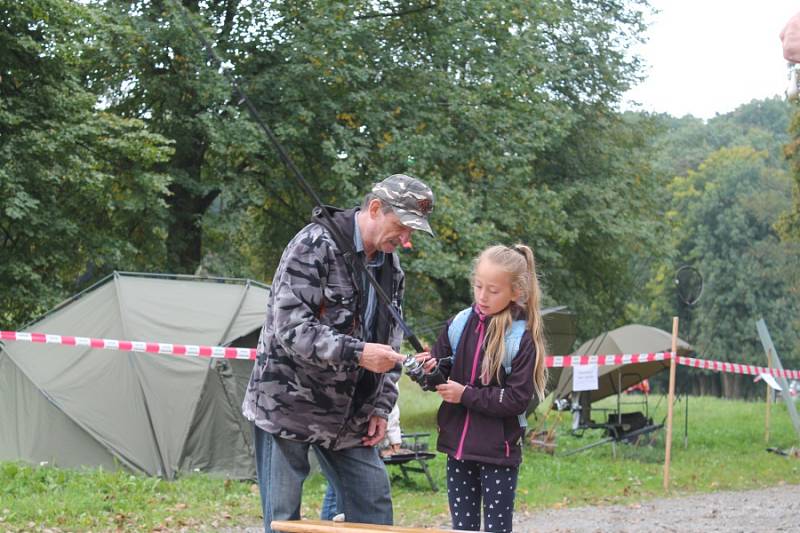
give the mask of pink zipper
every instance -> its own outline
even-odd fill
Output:
[[[473,358],[473,365],[469,385],[473,384],[476,376],[477,364],[485,333],[484,321],[478,313],[479,319],[479,323],[478,327],[479,331],[479,336],[478,340]],[[456,454],[456,459],[461,460],[463,452],[463,448],[470,420],[470,412],[468,409],[466,416],[458,448]]]
[[[506,439],[505,444],[505,456],[508,457],[510,456],[510,449],[508,441]]]

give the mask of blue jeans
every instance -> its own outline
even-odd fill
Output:
[[[310,471],[308,452],[311,446],[319,460],[321,468],[336,494],[338,512],[344,512],[348,522],[354,522],[391,525],[393,521],[393,512],[388,474],[376,448],[372,447],[359,447],[334,451],[305,443],[292,441],[275,436],[254,426],[256,467],[264,519],[265,533],[273,533],[270,525],[273,520],[299,520],[303,484]]]
[[[333,485],[329,482],[327,486],[326,492],[323,500],[320,517],[323,520],[331,520],[338,514],[337,509],[337,495]]]

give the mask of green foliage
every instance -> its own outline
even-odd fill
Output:
[[[139,531],[188,529],[194,531],[212,531],[237,522],[256,523],[260,517],[257,489],[249,483],[235,482],[198,474],[184,477],[174,482],[133,475],[122,471],[110,472],[99,469],[69,470],[44,465],[38,467],[14,463],[0,463],[0,527],[5,531],[20,531],[49,528],[57,528],[63,531]]]
[[[670,276],[683,262],[701,263],[709,286],[692,333],[710,346],[724,336],[731,344],[712,347],[728,354],[741,338],[714,331],[712,324],[732,324],[741,313],[764,313],[790,357],[797,353],[789,329],[796,326],[798,286],[794,248],[785,242],[795,231],[781,147],[790,109],[781,99],[756,101],[708,121],[616,112],[619,97],[638,76],[638,62],[625,52],[641,35],[644,1],[514,2],[388,2],[282,1],[263,4],[218,1],[182,3],[325,202],[346,207],[357,203],[370,184],[394,172],[409,172],[429,182],[438,196],[433,222],[437,238],[417,237],[402,261],[408,274],[406,312],[412,326],[432,338],[438,322],[471,300],[467,281],[473,257],[489,243],[523,241],[535,247],[547,305],[566,304],[579,313],[579,340],[635,319],[666,328],[675,308]],[[311,205],[208,57],[173,1],[97,1],[31,0],[18,9],[4,9],[0,113],[0,242],[2,247],[0,323],[17,325],[75,291],[76,282],[92,282],[111,269],[204,272],[269,280],[286,242],[306,222]]]
[[[141,121],[125,119],[101,109],[97,97],[83,86],[81,76],[86,55],[96,46],[102,46],[90,30],[103,24],[91,11],[72,2],[57,0],[34,0],[0,7],[0,221],[0,327],[9,328],[38,314],[74,290],[81,272],[121,266],[134,269],[150,262],[141,258],[160,254],[163,241],[164,194],[170,178],[155,171],[155,165],[167,158],[171,150],[165,139],[148,131]]]
[[[754,332],[754,320],[764,318],[786,364],[800,362],[800,346],[794,333],[800,313],[800,299],[791,291],[792,277],[796,278],[800,247],[780,242],[774,226],[780,213],[790,209],[790,182],[785,171],[767,167],[765,154],[746,148],[730,148],[715,151],[696,172],[690,171],[686,177],[676,177],[673,184],[678,232],[683,238],[678,247],[679,255],[702,271],[706,281],[706,292],[695,313],[696,343],[709,352],[732,360],[752,363],[763,362],[763,350]]]
[[[800,242],[800,114],[796,104],[793,108],[793,114],[790,123],[789,130],[791,137],[790,141],[785,145],[785,155],[790,164],[791,171],[794,181],[794,185],[792,193],[793,201],[793,209],[783,216],[779,224],[779,230],[784,239],[796,241]]]
[[[668,129],[657,142],[659,158],[654,163],[662,189],[668,227],[660,256],[651,260],[645,296],[631,311],[639,320],[668,329],[669,317],[679,311],[683,320],[681,335],[695,344],[699,352],[715,359],[762,364],[765,360],[755,329],[755,319],[765,318],[786,367],[800,365],[800,344],[795,333],[800,315],[797,265],[800,249],[797,244],[781,239],[779,231],[780,218],[791,211],[792,184],[779,148],[789,137],[781,129],[787,122],[789,108],[784,101],[773,99],[748,104],[729,114],[716,117],[705,124],[690,117],[679,119],[662,118]],[[678,267],[687,263],[699,269],[705,280],[703,297],[695,308],[677,308],[673,276]],[[722,393],[741,395],[753,388],[752,384],[727,376],[722,379]]]
[[[345,6],[334,1],[304,2],[274,2],[262,12],[244,12],[238,23],[248,27],[249,41],[238,43],[235,71],[246,81],[245,89],[324,200],[336,205],[354,205],[370,184],[394,172],[409,172],[431,183],[437,195],[434,223],[437,239],[417,238],[403,262],[409,277],[407,306],[413,325],[441,318],[470,301],[467,279],[473,256],[490,243],[524,241],[535,246],[544,272],[559,272],[545,278],[550,302],[577,304],[591,325],[606,301],[590,306],[587,297],[576,297],[581,286],[593,289],[598,285],[587,278],[605,276],[603,294],[619,306],[629,282],[624,258],[597,271],[571,276],[566,273],[606,254],[612,242],[616,252],[632,242],[642,243],[640,221],[648,188],[636,126],[616,116],[612,109],[620,95],[635,78],[637,65],[624,50],[642,30],[639,3],[578,2],[440,2],[435,4],[362,2]],[[238,167],[237,178],[223,189],[218,204],[203,219],[208,262],[228,274],[270,277],[284,244],[306,221],[310,206],[258,132],[242,118],[232,137],[213,146],[207,161],[214,168]],[[580,224],[619,221],[602,239]],[[637,179],[636,195],[622,196]],[[595,214],[583,216],[586,206],[598,207]]]
[[[235,526],[256,526],[261,522],[258,489],[252,483],[233,482],[197,474],[170,482],[118,472],[61,470],[51,466],[37,467],[0,462],[0,528],[10,531],[40,529],[140,531],[145,530],[171,530],[214,531]],[[764,403],[692,397],[689,406],[688,449],[683,448],[684,403],[676,404],[671,473],[673,493],[685,494],[758,488],[793,482],[800,472],[800,467],[791,459],[763,452]],[[665,495],[662,488],[664,443],[662,432],[651,445],[619,445],[616,460],[606,445],[576,455],[555,457],[526,449],[518,483],[517,514],[556,507],[636,502]],[[431,493],[422,474],[410,474],[411,482],[404,481],[395,467],[390,467],[396,524],[403,526],[449,526],[446,490]],[[438,395],[421,392],[416,385],[405,378],[401,388],[401,421],[404,431],[430,431],[429,447],[436,447],[435,413],[439,404]],[[770,445],[787,448],[797,441],[784,405],[773,405]],[[569,436],[570,418],[552,413],[549,423],[558,423],[557,443],[559,452],[577,448],[602,437],[600,431],[588,432],[581,438]],[[304,484],[302,517],[318,518],[325,487],[324,477],[316,473]],[[445,457],[440,454],[431,462],[432,474],[441,488],[445,486]],[[651,415],[659,422],[665,417],[666,404],[651,398]],[[611,400],[596,407],[613,407]]]

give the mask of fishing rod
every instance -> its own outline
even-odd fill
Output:
[[[281,160],[296,180],[301,189],[312,199],[320,213],[326,220],[335,242],[343,253],[345,260],[353,266],[358,273],[365,276],[375,292],[379,300],[394,319],[401,327],[408,341],[417,352],[425,351],[419,340],[402,318],[398,310],[393,306],[390,298],[363,262],[357,257],[353,243],[347,241],[333,220],[331,213],[294,163],[271,128],[260,116],[254,105],[217,54],[214,48],[191,19],[185,7],[176,0],[170,0],[185,23],[198,38],[207,54],[209,60],[216,65],[242,103],[244,103],[253,121],[257,124],[267,137],[277,152]]]

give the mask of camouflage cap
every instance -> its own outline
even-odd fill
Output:
[[[424,231],[432,236],[434,235],[427,219],[433,209],[434,203],[434,196],[432,190],[420,180],[404,174],[394,174],[373,186],[372,193],[389,205],[403,224],[413,229]]]

